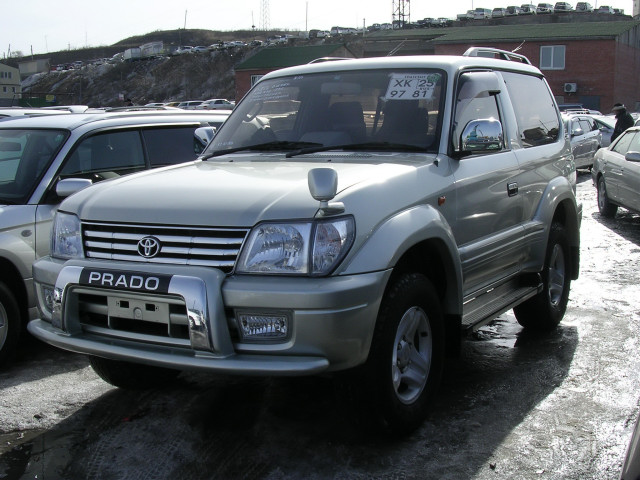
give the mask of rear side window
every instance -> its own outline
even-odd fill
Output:
[[[151,167],[181,163],[196,159],[197,155],[194,149],[194,132],[197,127],[193,126],[185,127],[155,128],[142,130],[142,134],[150,163]]]
[[[560,131],[560,120],[550,91],[543,79],[535,76],[508,72],[502,72],[514,109],[518,124],[518,132],[523,145],[526,148],[552,143],[558,140]]]

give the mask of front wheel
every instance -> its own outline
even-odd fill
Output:
[[[106,382],[114,386],[127,389],[141,389],[165,386],[173,382],[180,372],[176,370],[121,361],[112,360],[94,356],[89,356],[90,363],[94,371]]]
[[[569,244],[564,227],[558,223],[553,223],[551,227],[542,274],[543,290],[535,296],[519,305],[513,309],[517,320],[523,327],[538,330],[551,330],[558,325],[565,313],[569,294],[571,278],[571,258]]]
[[[444,358],[444,331],[443,316],[438,298],[433,287],[427,278],[419,274],[403,274],[391,285],[383,298],[367,362],[351,376],[350,391],[354,409],[363,425],[373,426],[386,432],[401,434],[407,433],[418,427],[426,416],[429,404],[441,380]]]
[[[603,176],[600,176],[597,183],[597,199],[598,207],[600,214],[604,217],[610,218],[614,217],[617,211],[618,206],[610,202],[608,196],[606,189],[605,180]]]
[[[15,353],[18,342],[21,332],[21,322],[19,306],[13,294],[5,284],[0,281],[0,368],[9,362]]]

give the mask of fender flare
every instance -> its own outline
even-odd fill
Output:
[[[436,209],[429,205],[419,205],[397,213],[380,224],[372,231],[365,242],[349,260],[340,274],[355,274],[373,271],[392,269],[396,266],[404,254],[414,247],[424,242],[431,242],[435,244],[444,267],[447,285],[455,288],[447,288],[443,302],[443,308],[446,313],[462,315],[462,268],[457,245],[450,227],[443,216]]]

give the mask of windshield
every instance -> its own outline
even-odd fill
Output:
[[[0,204],[22,204],[26,202],[66,137],[67,133],[63,131],[51,130],[22,130],[0,129]]]
[[[444,72],[437,70],[362,70],[346,72],[336,72],[275,78],[261,82],[252,89],[221,128],[204,153],[204,157],[218,156],[237,151],[276,151],[301,154],[332,149],[402,151],[436,152],[441,124],[442,103],[444,96]]]

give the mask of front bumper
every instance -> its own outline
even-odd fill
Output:
[[[29,331],[41,340],[67,350],[107,358],[184,370],[202,370],[225,373],[260,375],[305,375],[348,368],[363,363],[367,357],[380,301],[390,272],[376,272],[359,275],[318,278],[301,278],[266,276],[227,276],[213,268],[79,260],[63,262],[46,257],[34,263],[34,278],[41,318],[28,323]],[[245,341],[239,333],[238,316],[242,312],[261,314],[275,313],[289,319],[287,338]]]

